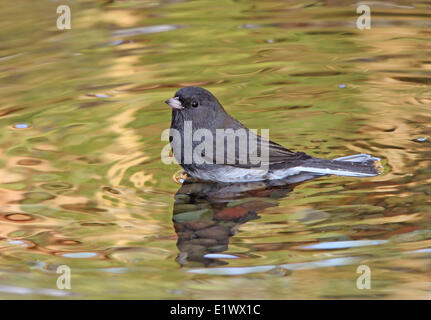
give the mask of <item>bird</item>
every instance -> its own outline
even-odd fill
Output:
[[[333,175],[359,177],[371,177],[381,174],[378,165],[380,159],[364,153],[332,159],[322,159],[314,157],[303,152],[296,152],[286,148],[263,135],[258,135],[256,130],[251,130],[227,113],[223,106],[211,92],[203,88],[195,86],[187,86],[178,90],[173,97],[165,101],[172,109],[172,115],[169,138],[174,157],[188,175],[198,180],[226,183],[280,180],[297,175],[304,174],[315,176]],[[247,143],[240,144],[244,137]]]

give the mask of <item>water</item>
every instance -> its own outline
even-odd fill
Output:
[[[2,42],[0,49],[0,203],[0,298],[72,299],[77,298],[146,298],[163,299],[224,298],[228,299],[359,298],[430,298],[431,212],[430,94],[431,74],[431,1],[372,2],[372,30],[356,30],[356,6],[353,1],[270,1],[260,2],[238,1],[76,1],[71,4],[72,30],[56,30],[57,2],[25,0],[0,4],[0,26]],[[160,140],[161,132],[170,125],[170,111],[163,101],[171,97],[180,86],[201,85],[213,92],[231,114],[251,128],[269,128],[271,139],[292,149],[323,158],[333,158],[356,153],[369,153],[382,159],[384,173],[374,178],[326,177],[286,186],[241,185],[231,189],[195,184],[181,186],[172,179],[179,166],[161,164],[160,153],[166,142]],[[62,264],[71,267],[71,290],[58,290],[56,269]],[[357,290],[358,266],[367,265],[371,271],[371,290]]]

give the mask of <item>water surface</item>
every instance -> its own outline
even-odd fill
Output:
[[[430,143],[431,71],[431,1],[368,2],[372,9],[372,29],[356,29],[356,6],[354,1],[69,1],[72,14],[72,30],[58,31],[56,25],[58,2],[22,0],[0,4],[0,126],[0,298],[76,298],[215,299],[430,298],[431,212],[431,147]],[[294,150],[304,151],[316,157],[333,158],[356,153],[369,153],[382,159],[384,174],[372,178],[326,177],[285,186],[249,185],[232,188],[194,184],[179,185],[172,177],[180,167],[161,163],[160,153],[166,142],[160,140],[161,132],[170,125],[170,111],[163,102],[184,85],[200,85],[212,91],[231,114],[251,128],[269,128],[271,139]],[[68,265],[72,273],[72,290],[57,290],[57,266]],[[371,269],[371,290],[358,290],[356,283],[360,264]]]

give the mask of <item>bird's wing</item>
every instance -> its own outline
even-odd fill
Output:
[[[228,152],[229,138],[225,138],[224,147],[224,152],[218,151],[216,144],[216,136],[213,137],[214,141],[213,155],[204,153],[201,154],[206,163],[221,163],[230,165],[235,167],[248,168],[259,167],[263,165],[285,167],[286,165],[291,166],[297,165],[303,160],[310,159],[310,156],[302,152],[294,152],[268,139],[257,134],[250,130],[237,120],[226,114],[222,122],[216,124],[217,129],[229,130],[229,128],[235,128],[234,132],[226,135],[231,137],[235,142],[234,149]],[[246,133],[247,138],[246,145],[246,149],[238,142],[241,138],[241,130]],[[223,162],[217,161],[217,151],[219,155],[224,157]]]
[[[249,161],[245,164],[240,162],[237,155],[236,160],[235,166],[246,168],[249,167],[253,167],[265,165],[271,166],[271,167],[280,165],[281,166],[285,166],[290,164],[293,166],[297,165],[303,160],[309,159],[312,157],[302,152],[295,152],[288,149],[279,144],[255,134],[255,136],[257,143],[255,147],[249,146],[248,154],[249,156]],[[248,139],[253,139],[253,133],[250,133],[250,138]],[[254,157],[253,159],[253,155],[258,155]]]
[[[224,142],[224,147],[221,152],[214,141],[213,155],[202,151],[201,156],[206,163],[225,164],[236,167],[243,168],[252,168],[264,166],[277,167],[286,167],[299,165],[301,161],[306,160],[312,157],[302,152],[294,152],[278,144],[253,133],[247,130],[248,134],[246,144],[241,146],[239,139],[234,140],[235,142],[234,148],[229,149],[229,143],[227,139]]]

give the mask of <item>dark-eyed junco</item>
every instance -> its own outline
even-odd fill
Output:
[[[315,158],[302,152],[293,152],[270,140],[262,134],[257,136],[256,130],[251,130],[229,115],[215,97],[208,91],[202,88],[192,86],[183,88],[177,91],[174,97],[166,101],[172,108],[172,120],[170,130],[170,140],[174,155],[177,161],[189,175],[198,179],[221,182],[245,182],[281,179],[301,173],[309,173],[313,175],[336,175],[362,177],[379,175],[375,163],[378,159],[366,154],[361,154],[329,160]]]

